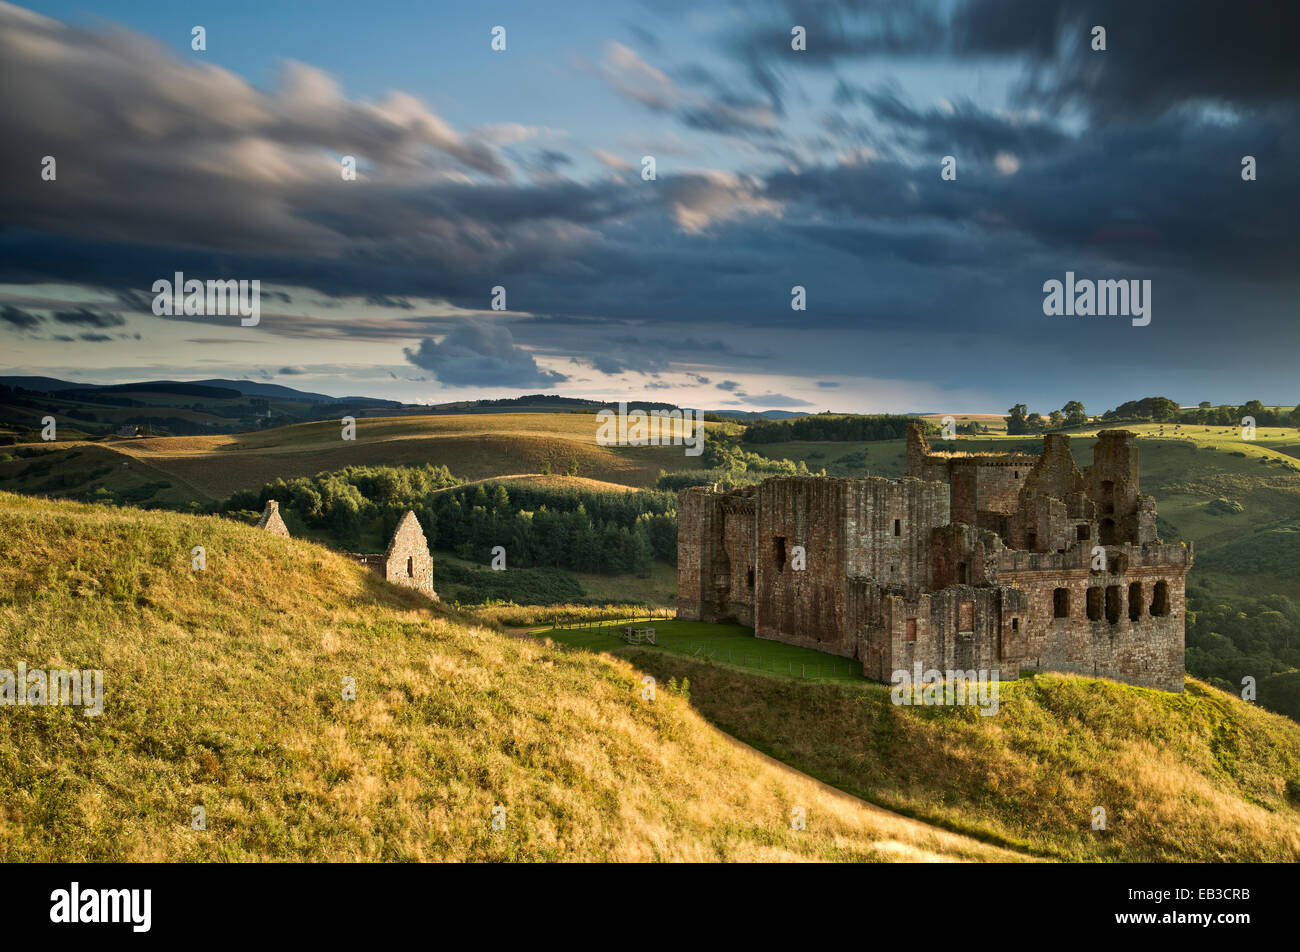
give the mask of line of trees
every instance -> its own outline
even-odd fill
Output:
[[[428,535],[429,503],[437,491],[463,483],[445,467],[427,465],[397,467],[377,466],[352,466],[336,471],[268,483],[260,491],[240,491],[231,495],[219,508],[223,512],[250,510],[260,511],[271,498],[278,501],[281,509],[296,515],[303,525],[326,532],[343,548],[357,548],[363,526],[376,518],[385,518],[385,532],[391,532],[401,514],[410,509],[415,511]]]
[[[269,499],[277,499],[284,514],[328,535],[339,547],[356,550],[364,529],[378,525],[384,539],[388,537],[407,508],[415,512],[431,548],[454,552],[461,557],[488,565],[494,546],[506,547],[507,567],[548,567],[613,574],[646,572],[655,557],[676,564],[676,493],[654,490],[624,492],[495,483],[467,486],[443,466],[406,467],[366,466],[269,483],[259,491],[235,492],[221,506],[222,512],[261,510]]]
[[[1166,397],[1148,397],[1125,402],[1097,417],[1101,423],[1145,422],[1227,426],[1239,426],[1244,417],[1252,417],[1258,427],[1300,426],[1300,407],[1275,409],[1264,406],[1260,400],[1251,400],[1241,405],[1214,405],[1205,400],[1195,409],[1184,409],[1175,401]],[[1007,431],[1010,436],[1046,432],[1087,424],[1090,419],[1082,402],[1071,401],[1045,417],[1039,413],[1029,413],[1026,404],[1018,404],[1008,410]]]
[[[506,550],[507,567],[550,567],[607,574],[644,573],[655,557],[676,565],[677,549],[676,494],[655,490],[608,492],[566,487],[506,486],[498,483],[457,489],[435,496],[431,508],[432,531],[437,533],[438,547],[451,550],[463,558],[489,564],[495,545]]]
[[[1263,427],[1284,427],[1289,426],[1300,427],[1300,406],[1288,410],[1284,408],[1274,409],[1265,407],[1259,400],[1251,400],[1239,406],[1224,405],[1215,406],[1204,400],[1195,410],[1182,411],[1177,418],[1177,422],[1184,424],[1214,425],[1221,426],[1240,426],[1243,418],[1248,416],[1254,419],[1256,426]]]
[[[905,439],[908,424],[924,422],[915,417],[895,415],[818,415],[785,420],[766,420],[750,423],[745,429],[743,439],[745,443],[758,444],[798,441],[835,441],[854,442]]]
[[[1026,404],[1018,404],[1008,410],[1007,427],[1007,435],[1022,435],[1042,432],[1087,424],[1089,418],[1085,407],[1079,400],[1068,401],[1061,409],[1051,411],[1047,418],[1038,413],[1029,413]]]

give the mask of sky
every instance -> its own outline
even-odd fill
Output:
[[[0,7],[0,375],[37,374],[95,383],[224,377],[424,403],[530,394],[661,400],[704,409],[1002,412],[1017,402],[1044,413],[1078,398],[1094,413],[1146,395],[1195,402],[1297,404],[1300,213],[1300,5],[1260,0],[913,0],[789,0],[524,3],[224,1],[211,3],[53,2]],[[188,279],[260,281],[260,321],[243,327],[237,315],[156,315],[153,285],[179,271]],[[1045,314],[1045,282],[1150,281],[1150,318]]]

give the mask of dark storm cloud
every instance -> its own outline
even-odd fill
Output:
[[[0,322],[20,330],[28,330],[44,323],[44,318],[40,316],[10,305],[0,306]]]
[[[113,336],[94,333],[83,333],[78,335],[80,340],[88,342],[105,342],[113,340]]]
[[[779,0],[752,8],[752,25],[722,42],[756,89],[778,96],[784,93],[789,75],[799,70],[831,70],[854,61],[942,56],[954,60],[1015,60],[1026,68],[1019,90],[1025,101],[1052,107],[1077,106],[1097,120],[1156,115],[1184,102],[1213,101],[1251,108],[1300,103],[1300,58],[1295,55],[1296,36],[1300,36],[1300,5],[1270,0],[1142,0],[959,0],[954,5],[925,0],[901,5],[890,0]],[[808,50],[794,55],[790,48],[790,23],[808,28]],[[1091,50],[1091,29],[1098,24],[1107,30],[1107,51]]]
[[[1047,254],[1068,251],[1096,254],[1122,263],[1169,266],[1289,281],[1300,252],[1300,230],[1293,225],[1300,206],[1300,185],[1292,176],[1271,176],[1267,185],[1241,181],[1242,155],[1281,157],[1300,153],[1300,132],[1264,116],[1225,125],[1186,114],[1169,114],[1156,121],[1113,124],[1058,143],[1048,155],[1023,157],[1015,174],[1000,174],[995,168],[966,166],[959,155],[957,182],[941,181],[937,163],[921,168],[888,161],[836,165],[773,175],[766,181],[765,195],[782,203],[806,201],[839,218],[816,226],[798,226],[809,237],[863,256],[892,252],[916,262],[986,264],[1003,270],[1010,252],[1024,253],[1026,238]]]
[[[372,294],[367,296],[366,301],[368,305],[406,310],[411,310],[414,306],[407,300],[403,298],[390,297],[385,295]]]
[[[1070,138],[1053,124],[1046,121],[1006,117],[993,114],[969,101],[960,99],[953,104],[950,111],[936,108],[922,111],[909,105],[897,90],[889,88],[868,89],[839,80],[833,99],[841,107],[858,103],[870,107],[875,117],[912,149],[934,155],[950,154],[987,160],[1003,152],[1021,157],[1036,156],[1056,152],[1068,144]]]
[[[431,372],[438,381],[448,385],[518,388],[531,387],[549,388],[569,380],[566,375],[540,369],[532,355],[517,345],[508,327],[476,321],[466,321],[456,325],[440,343],[425,337],[416,348],[404,348],[406,359],[416,366]]]
[[[318,71],[294,66],[283,88],[268,94],[219,69],[188,66],[131,34],[77,31],[0,4],[0,124],[13,142],[37,142],[59,157],[58,186],[0,190],[0,282],[64,281],[115,290],[123,312],[149,314],[152,282],[179,270],[199,278],[250,278],[335,296],[382,302],[429,299],[486,312],[494,285],[508,290],[510,315],[534,315],[486,330],[445,317],[390,313],[343,319],[262,310],[262,332],[299,339],[419,340],[407,360],[451,384],[546,388],[565,379],[538,366],[535,357],[569,356],[607,374],[687,365],[723,380],[774,354],[793,367],[792,343],[814,331],[840,332],[807,373],[961,373],[926,362],[933,341],[973,333],[1050,358],[1066,334],[1078,365],[1110,363],[1114,343],[1079,330],[1041,337],[1041,284],[1098,262],[1117,277],[1159,272],[1157,327],[1176,319],[1181,338],[1129,358],[1134,365],[1233,321],[1257,323],[1291,305],[1299,240],[1300,188],[1292,175],[1299,125],[1280,107],[1232,110],[1227,118],[1159,106],[1198,97],[1195,58],[1134,99],[1151,115],[1131,122],[1106,97],[1117,76],[1140,77],[1133,22],[1117,12],[1107,52],[1079,63],[1104,66],[1107,76],[1055,68],[1038,45],[1059,26],[1058,3],[981,20],[965,2],[956,34],[934,5],[792,3],[762,44],[739,50],[735,63],[754,88],[714,67],[660,71],[630,50],[609,57],[601,78],[650,111],[761,143],[746,171],[680,171],[661,156],[658,182],[643,182],[636,170],[586,181],[521,179],[501,150],[449,126],[409,96],[370,105],[345,99]],[[1027,96],[1091,98],[1091,124],[1007,116],[953,96],[953,112],[914,105],[889,87],[840,84],[840,108],[877,129],[878,154],[853,156],[851,124],[827,123],[817,149],[785,149],[781,104],[786,79],[809,67],[831,70],[861,52],[1018,58],[1025,63]],[[1225,28],[1219,52],[1244,73],[1287,78],[1287,66],[1237,62],[1260,47],[1250,3],[1245,26]],[[887,329],[891,354],[915,355],[913,365],[887,363],[834,342]],[[0,176],[37,181],[39,166],[12,150],[0,150]],[[1270,82],[1225,83],[1239,105],[1275,103]],[[358,154],[365,184],[340,182],[337,154]],[[808,58],[789,51],[789,23],[809,26]],[[1239,162],[1246,153],[1260,158],[1260,181],[1242,182]],[[940,181],[937,157],[958,156],[958,181]],[[809,312],[790,311],[790,287],[807,286]]]
[[[1023,0],[969,0],[958,7],[952,23],[953,50],[959,55],[1017,55],[1029,58],[1034,68],[1026,83],[1027,96],[1057,105],[1077,104],[1099,118],[1157,115],[1175,104],[1201,100],[1230,103],[1249,108],[1300,102],[1300,58],[1294,54],[1300,31],[1300,5],[1269,0],[1235,0],[1230,5],[1214,0]],[[1095,24],[1106,28],[1107,52],[1092,51],[1090,31]]]
[[[96,328],[102,329],[122,326],[126,323],[124,318],[114,313],[98,312],[83,308],[78,308],[74,310],[55,312],[53,316],[56,322],[63,324]]]

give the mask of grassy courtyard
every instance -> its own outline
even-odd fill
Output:
[[[549,628],[537,633],[564,645],[599,652],[613,652],[627,647],[623,630],[630,624],[655,630],[657,644],[645,650],[688,656],[735,668],[762,671],[781,676],[809,680],[864,681],[860,664],[852,660],[816,650],[756,638],[752,629],[736,624],[714,624],[701,622],[659,619],[633,621],[597,622],[576,627]]]

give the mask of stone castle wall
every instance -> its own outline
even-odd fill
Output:
[[[679,496],[679,617],[710,621],[736,620],[754,627],[756,636],[859,659],[867,676],[887,681],[893,671],[921,662],[925,668],[998,670],[1007,678],[1022,670],[1054,670],[1109,677],[1135,684],[1180,692],[1184,670],[1185,576],[1193,558],[1191,548],[1155,544],[1155,504],[1138,487],[1136,438],[1125,431],[1102,431],[1090,466],[1081,472],[1071,458],[1068,436],[1049,435],[1042,455],[973,456],[932,454],[917,427],[906,445],[909,479],[777,477],[748,489],[722,493],[696,487]],[[1105,548],[1105,567],[1093,570],[1094,546]],[[800,546],[807,563],[802,571],[792,565]]]

